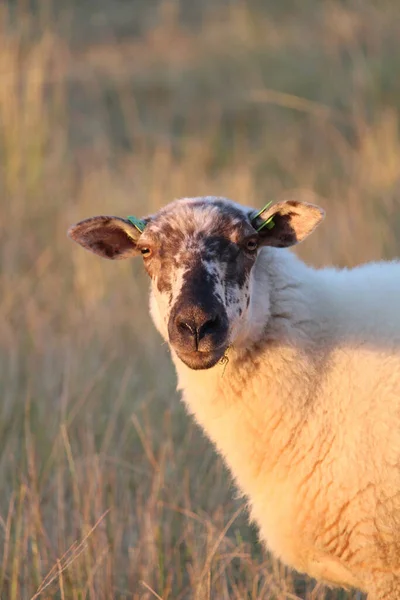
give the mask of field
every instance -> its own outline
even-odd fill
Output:
[[[297,252],[315,266],[335,264],[342,266],[400,255],[400,50],[400,6],[396,0],[330,0],[237,1],[93,0],[60,3],[19,1],[0,4],[0,484],[0,596],[1,600],[50,599],[216,600],[355,599],[356,593],[329,590],[285,569],[259,546],[256,530],[248,524],[243,500],[237,498],[229,474],[180,404],[170,359],[148,316],[148,282],[139,260],[112,263],[85,252],[65,237],[68,225],[94,214],[144,215],[176,197],[206,194],[224,195],[257,208],[291,193],[311,193],[327,211],[327,220]]]

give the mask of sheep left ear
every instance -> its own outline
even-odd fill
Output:
[[[312,233],[325,216],[324,210],[318,206],[313,204],[292,200],[288,200],[276,204],[266,209],[257,215],[252,221],[253,227],[258,231],[261,245],[280,247],[280,248],[292,246],[302,241]]]
[[[110,216],[96,216],[79,222],[68,230],[68,236],[86,249],[104,258],[113,260],[129,258],[138,254],[137,243],[147,222],[131,218],[126,219]]]

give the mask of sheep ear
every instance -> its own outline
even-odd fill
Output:
[[[98,255],[111,260],[122,259],[128,258],[138,254],[137,244],[142,232],[138,226],[138,223],[146,226],[144,221],[135,220],[136,224],[129,220],[111,216],[96,216],[81,221],[69,228],[68,232],[68,236],[86,249]]]
[[[324,210],[318,206],[313,204],[292,200],[288,200],[276,204],[267,208],[253,217],[252,224],[254,228],[258,231],[260,237],[261,245],[280,247],[288,247],[301,242],[315,229],[325,216]]]

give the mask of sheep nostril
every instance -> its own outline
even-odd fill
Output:
[[[210,350],[214,345],[218,343],[219,338],[224,335],[225,327],[225,323],[222,315],[218,311],[188,310],[183,309],[179,310],[173,321],[173,325],[172,336],[176,336],[177,343],[192,349],[203,351]]]
[[[177,326],[181,333],[186,334],[189,332],[191,335],[195,336],[196,334],[197,329],[195,323],[187,320],[179,320],[177,324]]]
[[[200,340],[208,334],[212,333],[218,328],[219,324],[219,318],[220,317],[216,316],[203,323],[198,329],[198,339]]]

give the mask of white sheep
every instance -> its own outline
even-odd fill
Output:
[[[369,600],[399,600],[400,594],[400,263],[371,263],[351,270],[311,269],[285,248],[305,239],[323,218],[322,208],[293,200],[279,203],[256,215],[254,211],[223,198],[205,197],[177,200],[143,221],[100,216],[83,221],[69,229],[69,235],[82,246],[108,259],[126,258],[141,253],[151,281],[151,313],[157,328],[170,347],[184,402],[225,459],[241,491],[248,497],[251,514],[267,547],[287,565],[329,584],[367,591]]]

